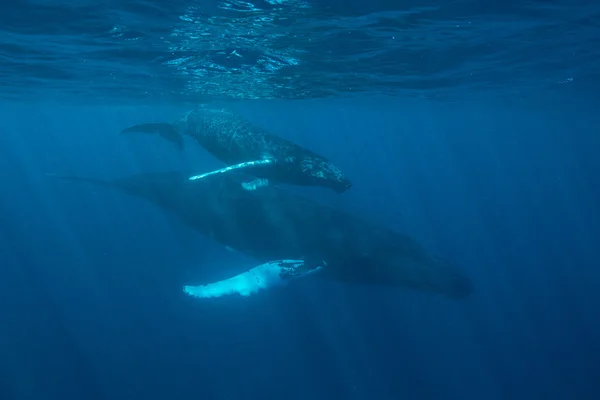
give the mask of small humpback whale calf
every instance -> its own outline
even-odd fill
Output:
[[[227,165],[227,167],[199,175],[191,176],[189,180],[198,180],[210,175],[242,170],[258,179],[242,183],[245,190],[252,190],[269,184],[269,181],[286,183],[303,186],[317,186],[329,188],[340,194],[351,187],[351,182],[341,171],[326,158],[298,145],[268,132],[231,111],[220,109],[199,108],[188,112],[180,119],[174,123],[143,123],[124,129],[121,134],[134,132],[155,133],[173,143],[180,149],[184,148],[183,135],[190,136],[212,155]]]
[[[193,229],[222,245],[257,260],[258,266],[231,278],[202,285],[187,285],[183,289],[188,295],[200,298],[218,297],[235,294],[245,296],[270,288],[284,285],[297,278],[318,277],[367,285],[382,285],[440,294],[452,298],[465,298],[474,291],[471,280],[458,268],[432,254],[410,237],[370,223],[364,220],[277,186],[266,186],[250,191],[243,188],[241,184],[248,177],[238,172],[211,175],[193,182],[189,180],[189,175],[178,172],[140,174],[112,181],[63,176],[58,178],[87,182],[112,188],[149,201],[178,218]]]

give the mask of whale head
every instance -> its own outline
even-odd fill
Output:
[[[306,177],[306,185],[312,185],[326,187],[331,189],[338,193],[344,192],[351,188],[352,184],[350,180],[343,174],[341,170],[324,158],[318,157],[312,157],[314,158],[304,159],[299,162],[299,167],[302,174]]]

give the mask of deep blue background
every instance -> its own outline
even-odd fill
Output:
[[[118,137],[121,128],[143,121],[172,120],[186,108],[148,107],[61,107],[48,104],[0,104],[0,170],[2,186],[0,221],[0,399],[440,399],[597,399],[600,382],[599,258],[600,216],[598,106],[559,97],[500,102],[488,98],[458,105],[421,101],[327,101],[244,103],[230,105],[255,123],[328,156],[351,176],[355,186],[343,196],[312,188],[303,192],[414,236],[428,247],[460,264],[475,281],[476,294],[460,303],[420,293],[309,280],[253,297],[203,302],[184,296],[180,285],[212,276],[236,263],[248,263],[214,245],[149,203],[103,188],[54,181],[43,174],[51,172],[113,179],[136,172],[195,167],[201,171],[219,164],[190,142],[183,155],[154,136]]]

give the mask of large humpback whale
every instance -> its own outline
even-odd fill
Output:
[[[251,191],[244,190],[240,184],[246,177],[237,173],[213,175],[191,183],[186,174],[179,172],[147,173],[111,181],[72,177],[60,178],[88,182],[114,188],[131,195],[143,198],[178,217],[185,223],[204,235],[209,236],[219,243],[256,259],[260,265],[236,277],[206,285],[184,287],[185,292],[195,297],[210,297],[233,293],[245,295],[276,285],[285,283],[290,279],[309,276],[331,278],[339,281],[399,287],[440,294],[453,298],[464,298],[474,290],[470,279],[458,269],[433,255],[411,238],[382,227],[375,226],[361,219],[278,187],[268,186]]]
[[[296,144],[272,134],[255,125],[233,112],[221,109],[198,108],[187,113],[175,123],[143,123],[124,129],[121,134],[133,132],[156,133],[177,145],[181,150],[184,146],[183,134],[193,138],[214,157],[227,164],[226,168],[192,177],[192,180],[202,178],[210,174],[228,172],[242,169],[261,180],[259,186],[263,186],[270,180],[304,186],[321,186],[342,193],[351,187],[351,182],[341,171],[326,158]]]

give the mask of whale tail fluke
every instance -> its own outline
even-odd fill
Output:
[[[142,133],[157,134],[175,145],[179,151],[183,150],[185,145],[183,136],[179,133],[174,125],[170,123],[145,123],[141,124],[137,124],[125,129],[120,132],[121,135],[131,133]]]

